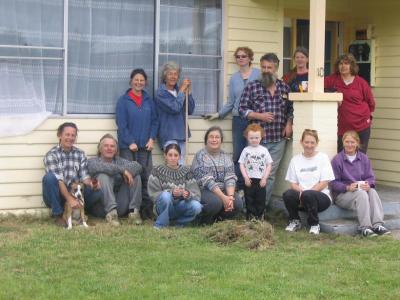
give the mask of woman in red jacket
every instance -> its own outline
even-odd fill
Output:
[[[370,87],[366,81],[358,75],[358,66],[353,55],[349,54],[344,54],[339,57],[335,64],[335,73],[325,78],[325,89],[343,93],[343,100],[338,108],[338,134],[337,151],[339,152],[343,149],[342,138],[345,131],[353,130],[357,132],[361,140],[360,150],[365,153],[367,152],[371,126],[372,114],[375,108],[375,101]]]

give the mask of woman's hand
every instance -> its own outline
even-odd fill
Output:
[[[154,147],[154,140],[151,138],[150,138],[145,146],[147,151],[152,151]]]
[[[226,212],[233,211],[234,206],[233,205],[234,198],[233,196],[225,195],[224,196],[223,201],[224,209]]]
[[[186,78],[185,78],[182,83],[181,87],[180,87],[179,91],[185,93],[187,89],[190,94],[191,90],[190,88],[191,84],[191,83],[190,79]]]
[[[358,186],[357,182],[353,182],[355,183],[351,183],[350,185],[346,186],[346,190],[350,192],[354,192],[354,191],[358,190]]]
[[[138,147],[136,143],[133,143],[129,145],[129,149],[133,152],[137,152],[138,151]]]
[[[370,186],[368,182],[366,180],[364,184],[360,184],[360,188],[363,190],[368,192],[370,188]]]
[[[172,194],[174,198],[178,198],[182,196],[182,189],[177,188],[173,188],[175,189],[172,189]]]
[[[183,190],[182,193],[183,198],[185,199],[189,199],[190,195],[190,192],[186,190]]]

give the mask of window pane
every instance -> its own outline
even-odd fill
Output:
[[[12,1],[0,0],[0,57],[0,75],[2,79],[0,85],[0,113],[31,113],[40,112],[46,110],[61,114],[62,108],[62,93],[63,55],[62,47],[63,39],[63,0],[46,1],[40,0],[18,0]],[[56,47],[60,49],[43,49],[43,47]],[[21,48],[14,48],[9,46],[16,46]]]
[[[95,0],[89,1],[69,0],[69,33],[68,78],[68,113],[114,113],[117,98],[129,88],[129,75],[133,68],[144,68],[149,77],[149,90],[152,90],[154,43],[154,2],[145,0],[123,0],[105,1]]]
[[[159,69],[161,70],[164,63],[168,61],[175,61],[180,64],[183,70],[182,79],[186,76],[192,80],[193,88],[193,96],[196,101],[195,115],[214,112],[218,110],[218,101],[222,84],[220,83],[221,65],[221,34],[222,18],[221,1],[213,0],[204,1],[196,0],[187,1],[177,0],[161,0],[160,15],[160,46]],[[183,55],[173,55],[178,53]]]

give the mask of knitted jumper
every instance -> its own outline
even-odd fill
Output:
[[[193,160],[192,164],[191,169],[196,180],[202,190],[207,189],[211,191],[218,186],[222,191],[226,191],[226,188],[232,186],[234,187],[236,184],[237,178],[234,171],[234,167],[232,159],[230,154],[225,153],[222,149],[220,152],[213,154],[209,153],[205,147],[197,152]]]
[[[158,198],[163,191],[171,192],[175,188],[180,188],[189,191],[190,195],[189,200],[195,200],[199,201],[200,197],[200,191],[198,186],[190,170],[186,166],[181,166],[177,169],[172,169],[165,165],[160,165],[153,168],[148,180],[148,192],[151,199],[155,203]]]

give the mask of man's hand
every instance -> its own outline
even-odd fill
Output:
[[[152,151],[154,147],[154,140],[151,138],[150,138],[145,146],[147,151]]]
[[[72,209],[75,209],[82,208],[82,206],[80,202],[74,197],[71,195],[69,195],[66,200]]]
[[[125,170],[123,174],[124,180],[130,187],[133,183],[133,177],[129,171],[127,170]]]
[[[289,121],[284,128],[282,132],[282,136],[288,139],[290,139],[292,137],[293,131],[293,127],[291,122]]]
[[[137,152],[138,151],[138,147],[136,143],[133,143],[129,145],[129,149],[133,152]]]
[[[260,113],[259,116],[261,117],[258,119],[265,123],[270,123],[274,122],[274,114],[271,112],[266,112],[264,113]]]
[[[173,190],[172,188],[172,194],[174,198],[178,198],[182,196],[182,190],[178,188],[174,188]]]

